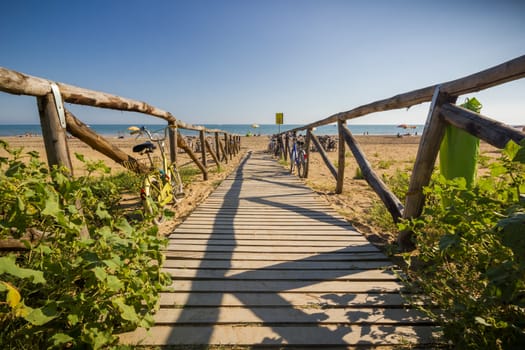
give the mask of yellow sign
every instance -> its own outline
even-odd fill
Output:
[[[284,118],[283,113],[276,113],[276,124],[282,125],[283,123]]]

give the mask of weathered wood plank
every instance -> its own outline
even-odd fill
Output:
[[[351,241],[347,240],[345,241],[331,241],[325,240],[319,241],[306,241],[298,240],[294,241],[282,239],[274,239],[258,240],[252,239],[248,240],[234,239],[196,239],[170,238],[168,245],[186,245],[191,246],[195,245],[222,246],[234,247],[237,246],[258,246],[263,248],[268,246],[291,247],[321,247],[342,248],[346,247],[350,244],[354,244],[358,243],[363,245],[369,243],[366,239],[357,237],[357,238]]]
[[[271,236],[280,235],[284,237],[298,235],[302,236],[307,240],[312,237],[319,236],[326,237],[323,239],[330,239],[330,237],[342,237],[363,236],[359,232],[348,229],[332,230],[316,229],[314,230],[297,232],[277,227],[261,229],[248,229],[228,227],[229,228],[220,228],[212,227],[204,228],[192,227],[178,230],[169,237],[177,237],[177,235],[194,234],[237,235],[241,238],[244,235],[259,236],[263,237],[266,236]]]
[[[240,242],[247,241],[256,241],[261,243],[271,244],[275,242],[299,242],[307,244],[315,244],[319,242],[327,242],[329,243],[333,241],[352,242],[366,242],[366,238],[356,232],[354,235],[313,235],[289,234],[285,231],[274,232],[267,234],[261,234],[257,231],[251,234],[243,234],[235,233],[235,239],[232,238],[233,232],[225,234],[210,231],[210,234],[200,234],[192,232],[178,232],[170,235],[170,239],[181,244],[180,240],[207,240],[212,239],[222,243],[223,240],[231,240],[241,244]]]
[[[379,249],[368,243],[363,243],[359,242],[343,248],[339,249],[336,247],[314,247],[304,246],[300,247],[292,246],[267,246],[264,250],[265,252],[274,253],[319,253],[332,252],[336,249],[341,252],[379,252]],[[200,251],[209,253],[214,252],[259,252],[263,249],[259,246],[247,246],[249,245],[240,246],[232,245],[228,246],[208,245],[204,244],[200,245],[197,244],[181,246],[169,243],[167,247],[168,250],[173,249],[180,251]]]
[[[406,346],[411,343],[416,343],[420,345],[431,345],[436,343],[433,334],[434,328],[423,326],[366,325],[350,327],[346,325],[304,326],[277,326],[235,325],[218,325],[214,326],[182,326],[174,328],[167,326],[156,326],[149,330],[141,329],[134,333],[129,333],[120,335],[121,342],[131,344],[172,345],[204,345],[213,344],[247,346],[255,344],[263,344],[268,347],[282,348],[283,345],[316,347],[339,346],[358,346],[362,348],[368,345],[395,345]]]
[[[320,281],[316,280],[294,281],[284,281],[278,280],[269,282],[267,281],[245,281],[220,279],[218,280],[191,281],[183,280],[174,280],[170,287],[177,291],[194,292],[205,292],[209,291],[237,293],[238,292],[276,292],[291,291],[299,293],[307,293],[311,292],[326,293],[363,293],[367,292],[374,293],[391,293],[398,292],[402,287],[401,282],[391,281]]]
[[[164,268],[163,271],[169,273],[174,279],[192,279],[196,280],[217,279],[227,278],[229,280],[293,280],[297,281],[302,280],[325,280],[329,278],[333,280],[357,281],[362,280],[378,280],[382,281],[399,280],[394,272],[386,270],[332,270],[326,269],[322,271],[316,270],[310,271],[304,270],[284,271],[280,270],[252,269],[241,269],[237,270],[200,268],[201,269],[168,268]]]
[[[399,294],[388,293],[384,294],[360,293],[350,295],[346,293],[294,293],[290,292],[270,293],[219,293],[214,291],[212,292],[184,292],[164,293],[161,295],[160,302],[161,307],[170,308],[216,306],[237,307],[249,305],[257,307],[288,307],[292,305],[299,308],[306,307],[320,308],[327,307],[369,307],[373,306],[378,307],[407,307],[409,306]]]
[[[213,252],[178,250],[174,247],[173,249],[164,251],[164,255],[168,257],[195,259],[220,260],[238,260],[242,261],[251,260],[259,260],[264,259],[270,261],[294,261],[307,259],[313,261],[365,261],[374,260],[389,261],[384,254],[377,252],[365,252],[335,253],[331,252],[322,254],[308,253],[273,253],[260,250],[257,252]]]
[[[178,259],[171,257],[166,260],[163,265],[164,268],[173,268],[200,269],[207,268],[236,270],[247,269],[285,270],[336,270],[336,269],[348,271],[357,269],[361,270],[368,269],[382,269],[391,266],[391,262],[385,259],[377,261],[372,260],[342,261],[295,261],[273,260],[217,260],[185,259]]]
[[[153,316],[157,325],[178,323],[179,324],[238,324],[240,319],[245,323],[278,324],[290,324],[299,323],[303,325],[312,324],[316,325],[327,324],[338,324],[345,323],[346,325],[375,324],[385,325],[390,324],[413,324],[428,323],[428,319],[416,310],[409,310],[393,308],[389,309],[354,308],[335,308],[319,310],[319,308],[307,308],[297,309],[277,307],[273,308],[266,308],[262,307],[249,309],[236,307],[224,307],[213,311],[208,308],[201,308],[196,307],[189,309],[161,309]]]

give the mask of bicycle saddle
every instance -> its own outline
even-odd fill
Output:
[[[153,152],[154,149],[156,149],[156,146],[152,143],[148,141],[141,144],[135,145],[132,149],[132,151],[136,153],[140,153],[144,152],[149,153]]]

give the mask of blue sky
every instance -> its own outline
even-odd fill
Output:
[[[275,112],[285,112],[285,123],[304,124],[380,99],[470,74],[525,54],[525,0],[476,1],[448,0],[433,1],[385,0],[263,0],[185,1],[151,0],[27,1],[3,1],[0,5],[0,66],[41,77],[144,101],[170,112],[185,122],[196,124],[273,123]],[[485,105],[481,113],[511,124],[525,124],[525,78],[475,95]],[[35,98],[0,93],[0,123],[39,123]],[[67,105],[85,123],[151,123],[157,119],[138,114]],[[424,123],[429,105],[425,104],[410,109],[375,114],[352,122],[363,124]]]

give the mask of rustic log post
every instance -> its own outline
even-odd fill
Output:
[[[205,132],[206,131],[203,130],[199,131],[199,132],[201,148],[201,162],[205,170],[203,173],[203,180],[207,180],[208,179],[207,162],[206,148],[205,141],[206,143],[205,136]]]
[[[219,133],[217,132],[214,133],[214,137],[215,145],[216,155],[220,162],[221,161],[222,161],[220,145],[219,137]]]
[[[232,139],[232,135],[230,134],[228,134],[228,151],[229,159],[232,160],[233,158],[234,153]]]
[[[441,116],[452,125],[467,132],[476,137],[492,145],[501,149],[505,147],[509,141],[513,141],[519,144],[525,137],[525,133],[522,132],[514,128],[482,115],[461,107],[451,104],[444,104],[441,108]]]
[[[423,188],[429,184],[436,160],[445,131],[446,123],[441,119],[440,114],[441,106],[446,103],[455,103],[457,97],[441,92],[439,85],[435,89],[424,130],[422,135],[408,189],[403,216],[405,218],[413,218],[420,215],[424,204]],[[414,245],[411,240],[412,232],[404,231],[399,233],[398,242],[400,249],[404,251],[413,249]]]
[[[49,167],[58,166],[63,166],[69,169],[70,173],[73,174],[73,169],[68,146],[66,133],[60,122],[55,99],[52,93],[50,93],[41,97],[37,97],[37,101],[41,125]]]
[[[287,139],[288,135],[287,134],[283,134],[281,135],[282,153],[282,157],[286,162],[288,159],[288,144]]]
[[[229,140],[228,133],[224,133],[224,154],[226,162],[227,164],[229,160],[229,152],[230,154],[229,145]]]
[[[377,174],[373,170],[359,146],[356,140],[352,135],[349,129],[345,126],[341,124],[341,136],[349,147],[353,154],[362,172],[363,176],[368,183],[378,195],[385,205],[393,218],[394,222],[398,222],[402,215],[403,210],[403,206],[399,199],[392,193]]]
[[[217,168],[220,172],[220,162],[211,145],[207,139],[205,139],[205,144],[208,151],[212,157],[217,166]]]
[[[307,160],[305,166],[306,166],[305,171],[305,178],[308,178],[309,168],[310,161],[311,157],[310,146],[311,143],[310,138],[311,140],[310,134],[312,131],[311,127],[310,129],[307,129],[305,141],[305,145],[306,159]]]
[[[286,133],[285,136],[285,160],[287,160],[287,156],[289,155],[291,156],[290,138],[290,134],[288,133]],[[290,156],[290,161],[292,161],[291,157]]]
[[[65,110],[67,129],[68,132],[90,146],[97,151],[105,155],[116,162],[131,170],[139,173],[148,171],[148,168],[138,163],[136,159],[128,155],[119,148],[115,146],[99,135],[94,132],[90,128],[75,117],[72,113],[67,110]]]
[[[222,161],[225,161],[226,164],[228,164],[228,159],[226,150],[225,146],[225,142],[224,145],[219,139],[219,146],[221,150],[222,156]]]
[[[236,156],[238,152],[236,142],[236,137],[235,135],[231,135],[231,144],[233,156]]]
[[[329,159],[328,156],[319,141],[315,134],[313,134],[309,129],[309,134],[314,144],[321,156],[323,160],[334,177],[337,181],[338,176],[335,167]]]
[[[346,153],[345,144],[343,133],[343,129],[346,124],[346,120],[338,120],[338,134],[339,138],[338,143],[338,161],[337,180],[335,193],[339,194],[343,192],[343,188],[345,171],[345,151]]]
[[[168,123],[169,127],[169,139],[170,157],[171,163],[177,164],[177,137],[178,131],[175,122],[170,122]]]

